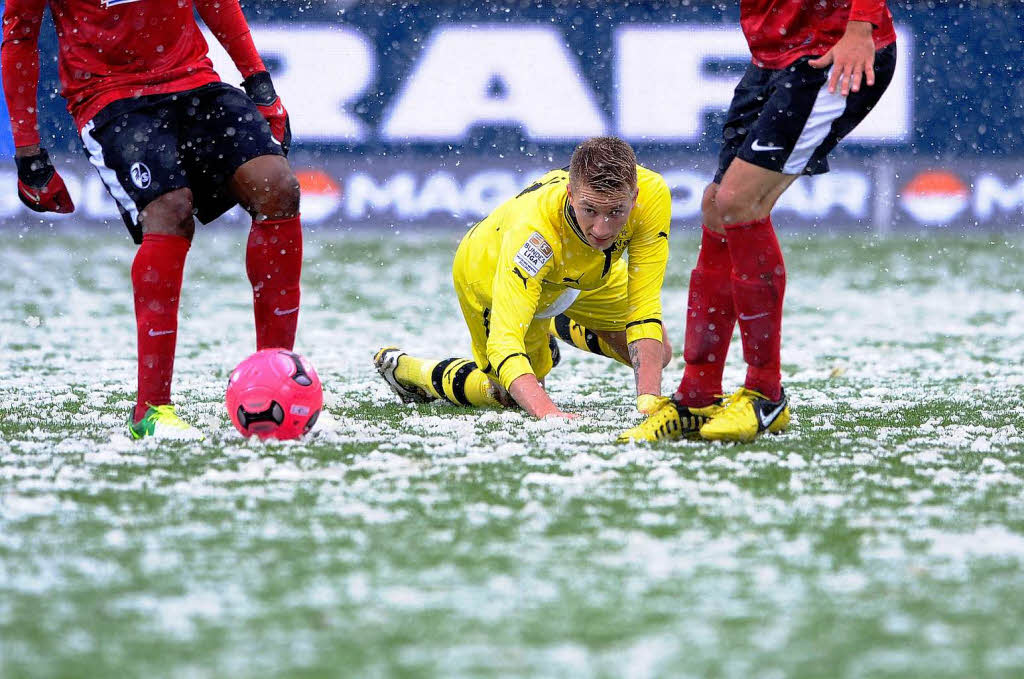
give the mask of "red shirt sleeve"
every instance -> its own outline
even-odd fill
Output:
[[[226,50],[243,77],[247,77],[257,72],[267,70],[253,42],[248,24],[243,14],[238,0],[196,0],[195,6],[200,16]]]
[[[47,0],[7,0],[3,16],[3,40],[0,49],[0,68],[4,92],[16,148],[40,143],[37,118],[39,70],[38,36]]]
[[[886,0],[852,0],[849,21],[859,21],[868,22],[872,24],[877,28],[886,24],[890,16],[887,6]]]

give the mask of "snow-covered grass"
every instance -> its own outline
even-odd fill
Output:
[[[175,390],[181,411],[209,435],[199,444],[131,443],[123,425],[134,387],[134,333],[128,271],[134,248],[117,232],[52,233],[9,231],[0,264],[0,677],[386,677],[720,677],[725,678],[1012,677],[1024,669],[1024,304],[1024,238],[927,234],[880,241],[864,236],[785,235],[789,279],[783,362],[795,414],[790,433],[744,446],[684,442],[658,446],[615,446],[614,434],[635,422],[629,369],[567,348],[548,382],[555,400],[584,416],[570,423],[534,422],[515,412],[472,412],[440,404],[401,406],[371,369],[372,352],[386,342],[437,358],[468,350],[447,267],[459,233],[309,233],[298,350],[311,357],[325,383],[327,410],[314,437],[298,444],[245,442],[230,427],[222,401],[228,370],[252,350],[251,301],[243,269],[244,232],[200,231],[187,266]],[[668,326],[681,349],[685,284],[695,256],[696,234],[677,229],[664,299]],[[733,386],[742,378],[737,344],[726,377]],[[682,370],[678,360],[665,373],[669,391]]]

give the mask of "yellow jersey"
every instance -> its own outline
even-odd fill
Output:
[[[668,257],[671,204],[669,188],[660,174],[637,165],[639,191],[636,203],[616,241],[602,252],[589,245],[579,225],[567,196],[568,170],[551,170],[515,197],[503,203],[464,236],[456,258],[457,280],[461,295],[471,298],[478,307],[489,309],[486,355],[489,365],[483,367],[506,388],[520,375],[532,372],[524,341],[531,324],[537,325],[562,300],[573,295],[566,290],[588,291],[604,286],[612,267],[628,252],[628,312],[625,321],[627,343],[643,338],[662,340],[660,295]]]

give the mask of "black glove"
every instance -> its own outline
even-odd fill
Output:
[[[283,153],[287,156],[291,143],[291,133],[289,116],[275,90],[269,72],[262,71],[245,78],[242,84],[246,93],[255,104],[270,126],[273,138],[281,145]]]
[[[71,213],[74,209],[74,205],[63,180],[56,171],[45,149],[41,149],[36,155],[15,158],[18,174],[18,196],[25,205],[36,212]]]

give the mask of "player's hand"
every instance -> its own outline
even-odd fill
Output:
[[[291,142],[291,133],[289,116],[275,90],[269,72],[261,71],[250,76],[244,80],[242,84],[246,94],[250,97],[269,124],[273,138],[281,145],[283,153],[287,156]]]
[[[642,394],[637,396],[636,403],[636,407],[639,412],[645,415],[651,415],[669,400],[670,398],[651,394]]]
[[[559,410],[554,412],[548,413],[542,416],[541,419],[562,419],[569,420],[576,419],[579,417],[577,414],[564,412]]]
[[[838,87],[842,96],[846,96],[851,92],[859,92],[862,81],[868,86],[873,86],[875,82],[874,71],[875,46],[872,35],[873,25],[867,22],[850,21],[843,37],[822,57],[808,61],[812,67],[822,69],[833,66],[829,79],[828,88],[830,93],[836,93]]]
[[[18,174],[18,196],[27,207],[36,212],[72,213],[74,209],[74,204],[64,182],[55,169],[46,150],[41,148],[37,152],[30,155],[15,158]]]

